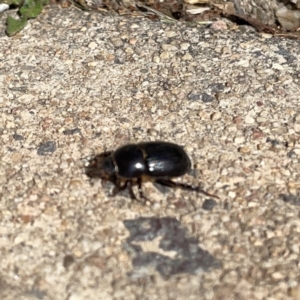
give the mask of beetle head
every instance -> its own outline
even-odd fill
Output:
[[[86,168],[86,175],[91,178],[100,178],[105,180],[109,180],[115,175],[116,171],[116,169],[111,156],[111,152],[105,152],[95,156],[91,161],[89,165]]]

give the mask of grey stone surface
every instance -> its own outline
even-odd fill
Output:
[[[299,42],[274,38],[265,34],[259,35],[250,30],[218,31],[203,27],[189,27],[185,24],[163,24],[138,18],[108,17],[52,7],[13,38],[0,36],[0,110],[1,154],[0,177],[0,299],[270,299],[299,299],[300,224],[299,187],[300,124],[299,95]],[[184,145],[196,169],[180,180],[194,184],[202,184],[204,189],[221,197],[211,211],[201,208],[206,198],[200,195],[179,190],[165,189],[158,190],[149,182],[144,184],[144,193],[154,202],[144,206],[130,200],[126,192],[113,198],[108,196],[111,186],[96,180],[91,184],[83,172],[87,157],[126,143],[149,140],[166,140]],[[1,15],[1,33],[4,26],[5,15]],[[43,155],[37,155],[41,145],[49,145],[43,148]]]
[[[236,11],[239,14],[244,14],[266,24],[272,25],[276,23],[276,20],[275,13],[278,7],[278,3],[281,1],[275,0],[267,0],[263,1],[257,0],[230,0],[228,1],[234,3]]]

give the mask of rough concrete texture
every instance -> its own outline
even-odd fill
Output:
[[[278,7],[284,6],[284,4],[279,0],[263,0],[265,1],[257,0],[259,1],[253,0],[230,0],[227,2],[231,2],[233,3],[237,13],[240,14],[244,14],[266,24],[272,25],[276,24],[276,22],[275,13]],[[285,1],[286,5],[288,1]]]
[[[300,299],[299,272],[300,251],[299,140],[300,124],[299,101],[299,42],[259,35],[251,30],[217,31],[203,27],[189,27],[185,24],[163,24],[138,18],[108,17],[52,7],[14,38],[0,37],[1,106],[0,229],[0,299],[214,299]],[[152,202],[145,205],[130,200],[127,192],[109,198],[112,186],[95,179],[92,184],[83,172],[87,157],[126,143],[151,140],[165,140],[184,145],[196,169],[179,180],[193,184],[202,184],[204,189],[219,196],[220,200],[215,201],[199,194],[178,190],[156,188],[150,182],[144,185],[144,192]],[[4,20],[3,16],[0,29],[3,33]]]

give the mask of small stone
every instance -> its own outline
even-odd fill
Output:
[[[252,117],[248,115],[245,117],[245,123],[248,124],[253,124],[255,121],[256,120]]]
[[[256,207],[260,205],[256,202],[251,201],[249,202],[248,203],[248,207]]]
[[[137,40],[136,38],[132,38],[130,39],[129,40],[129,44],[134,45],[136,44]]]
[[[114,61],[116,57],[112,54],[108,54],[106,57],[107,60],[110,61]]]
[[[136,23],[134,24],[133,24],[129,27],[132,29],[136,29],[140,28],[140,25]]]
[[[279,197],[285,202],[287,202],[293,205],[299,206],[300,204],[300,199],[297,195],[289,194],[279,194]],[[291,186],[290,189],[292,189]]]
[[[221,53],[224,55],[229,54],[231,54],[231,49],[229,48],[231,47],[225,46],[221,49]]]
[[[239,136],[241,137],[237,137],[234,139],[234,143],[237,144],[241,144],[245,142],[245,137],[243,136]]]
[[[177,32],[173,31],[166,31],[165,33],[166,37],[170,38],[173,37],[177,36],[179,34]]]
[[[221,112],[215,112],[217,113],[213,113],[211,116],[211,120],[219,120],[220,119],[222,115]]]
[[[211,199],[206,199],[208,200],[205,200],[202,206],[202,207],[204,210],[208,210],[210,211],[218,204],[215,200]]]
[[[74,257],[71,255],[66,255],[63,260],[63,264],[64,268],[68,269],[75,261]]]
[[[69,165],[67,161],[63,161],[60,165],[61,170],[62,169],[64,169],[68,168]]]
[[[20,102],[27,103],[31,102],[35,97],[34,95],[30,94],[24,94],[20,96],[19,99]]]
[[[10,121],[7,121],[6,123],[6,127],[7,129],[14,128],[15,128],[15,123]]]
[[[88,46],[89,48],[93,50],[98,47],[98,44],[94,42],[91,42]]]
[[[189,60],[193,60],[193,57],[188,53],[186,54],[182,57],[182,60],[188,61]]]
[[[190,44],[188,43],[183,43],[180,45],[180,49],[185,51],[186,50],[190,47]]]
[[[294,286],[296,287],[291,287],[288,291],[288,295],[294,299],[300,299],[300,286]]]
[[[252,133],[252,137],[254,140],[259,139],[263,137],[264,137],[264,133],[260,130],[254,130]]]
[[[117,37],[112,38],[110,39],[115,48],[121,47],[123,46],[123,42],[121,38]],[[129,42],[130,44],[130,41]]]
[[[288,128],[287,128],[284,126],[280,127],[276,128],[276,127],[271,129],[272,133],[280,136],[281,135],[282,135],[288,132]]]
[[[266,39],[269,39],[273,37],[274,35],[273,34],[265,33],[261,33],[261,36]]]
[[[201,96],[201,94],[196,92],[192,92],[187,95],[187,99],[191,101],[196,101],[200,100]]]
[[[219,20],[214,22],[213,22],[211,26],[212,29],[216,31],[227,30],[227,26],[225,22],[223,20]]]
[[[90,67],[94,67],[97,66],[99,62],[97,61],[92,61],[88,63],[89,68]]]
[[[133,54],[134,52],[134,51],[131,47],[127,47],[125,50],[125,52],[129,55]]]
[[[297,157],[297,153],[294,151],[292,150],[288,152],[287,155],[289,158],[296,158]],[[300,154],[300,151],[299,152]]]
[[[242,60],[238,62],[237,65],[243,67],[249,67],[250,63],[249,64],[249,60]]]
[[[243,146],[245,147],[241,147],[239,148],[239,152],[242,153],[247,154],[251,152],[250,148],[247,146]]]
[[[256,123],[263,123],[267,121],[267,119],[263,117],[257,117],[256,121],[258,122]]]
[[[210,103],[214,101],[215,100],[215,96],[214,98],[213,96],[206,93],[203,93],[201,96],[201,98],[202,102],[206,103]]]
[[[72,129],[68,129],[63,131],[63,134],[66,135],[72,135],[78,133],[82,132],[81,131],[79,128],[76,128]]]
[[[177,47],[171,44],[164,44],[161,46],[164,51],[168,51],[172,52],[173,51],[177,51],[178,49]]]
[[[233,123],[239,125],[241,125],[243,122],[243,118],[241,116],[237,116],[233,118]]]
[[[73,118],[69,117],[65,119],[64,122],[65,124],[69,124],[73,123],[74,119],[73,121]]]
[[[68,300],[81,300],[83,296],[82,295],[75,292],[72,292],[68,298],[70,299]]]
[[[226,223],[230,221],[230,216],[228,215],[223,215],[221,218],[222,223]]]
[[[285,68],[283,66],[277,63],[274,63],[272,66],[273,69],[279,70],[283,70]]]
[[[300,148],[296,148],[292,151],[297,155],[300,155]]]
[[[41,143],[39,146],[37,152],[38,155],[46,155],[52,153],[56,150],[56,143],[53,141],[47,141],[49,142]]]
[[[262,112],[258,115],[261,117],[267,117],[271,114],[270,113],[268,110],[265,110],[261,111]]]
[[[228,198],[229,197],[233,199],[236,197],[236,193],[232,191],[231,190],[228,194]]]
[[[170,56],[168,51],[164,51],[160,54],[160,58],[164,60],[169,59]]]
[[[275,272],[271,274],[271,277],[275,280],[277,281],[280,280],[284,279],[284,275],[282,273],[278,272]]]
[[[22,158],[22,154],[19,152],[14,152],[11,157],[13,163],[16,164],[20,162]]]
[[[266,140],[266,142],[271,144],[272,146],[276,146],[280,145],[280,141],[275,139],[270,139],[269,136]]]
[[[24,140],[24,137],[23,136],[18,134],[14,134],[13,137],[14,140]]]
[[[154,56],[153,58],[153,62],[158,64],[160,62],[160,58],[158,56]]]
[[[276,15],[278,19],[278,20],[282,27],[288,30],[291,30],[295,28],[299,27],[300,23],[300,11],[294,10],[290,10],[283,6],[276,11]]]
[[[128,262],[129,258],[127,254],[128,253],[122,252],[121,251],[118,255],[118,261],[121,262]]]

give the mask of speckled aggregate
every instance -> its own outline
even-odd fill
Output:
[[[299,299],[300,224],[299,187],[300,123],[299,98],[299,43],[245,31],[214,31],[209,28],[151,22],[140,18],[108,17],[52,7],[12,39],[1,35],[0,42],[0,96],[1,163],[0,170],[0,299],[283,299]],[[92,185],[84,173],[85,157],[129,143],[149,140],[165,140],[184,145],[197,170],[181,179],[194,184],[202,183],[204,188],[222,198],[210,211],[202,208],[205,196],[178,190],[159,191],[150,183],[145,183],[144,192],[155,203],[144,206],[130,200],[126,192],[113,198],[108,196],[111,186],[95,180]],[[148,264],[140,264],[134,260],[126,245],[129,234],[124,222],[141,217],[158,219],[167,217],[177,219],[191,237],[198,239],[198,247],[205,250],[220,263],[220,267],[176,274],[167,279]],[[172,257],[181,252],[162,250],[158,236],[147,247],[135,248]]]

